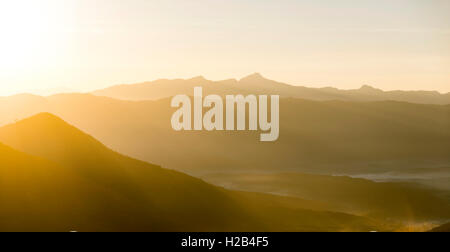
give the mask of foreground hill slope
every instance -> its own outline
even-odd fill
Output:
[[[322,102],[294,99],[282,99],[280,106],[280,139],[273,143],[259,143],[259,132],[176,132],[171,128],[170,119],[175,110],[170,107],[170,99],[139,102],[122,101],[89,95],[71,94],[42,98],[36,97],[27,99],[14,97],[0,101],[0,108],[6,108],[0,115],[0,122],[6,123],[42,112],[51,112],[92,135],[111,148],[132,157],[191,173],[199,173],[207,171],[245,170],[297,171],[343,173],[347,172],[366,173],[380,172],[418,168],[449,167],[450,161],[450,106],[412,104],[399,102],[344,102],[334,101]]]
[[[78,218],[79,212],[74,211],[74,209],[82,210],[84,204],[89,204],[76,199],[84,198],[83,193],[87,191],[84,182],[69,170],[49,161],[22,153],[0,143],[0,231],[15,231],[26,230],[33,231],[56,230],[64,230],[69,231],[76,227],[71,225],[77,223],[79,224],[88,222],[89,216],[82,218]],[[68,220],[73,220],[73,223],[69,223]]]
[[[180,94],[190,94],[195,86],[201,86],[206,94],[216,94],[220,95],[237,94],[277,94],[285,98],[292,98],[307,99],[319,101],[341,100],[342,101],[384,101],[388,100],[427,104],[450,104],[450,93],[445,94],[429,91],[383,91],[366,85],[357,90],[341,90],[334,88],[310,88],[298,86],[294,86],[267,79],[257,73],[238,80],[233,79],[221,81],[211,81],[202,77],[198,77],[191,79],[179,79],[171,80],[163,79],[144,83],[128,85],[119,85],[92,92],[96,95],[126,100],[154,100],[171,97]]]
[[[366,231],[379,228],[372,221],[351,215],[327,212],[321,204],[299,199],[230,191],[210,185],[198,179],[126,157],[110,150],[94,139],[56,117],[50,114],[44,113],[0,129],[0,141],[28,154],[19,153],[7,147],[0,149],[1,161],[0,172],[5,183],[0,184],[4,206],[0,219],[9,221],[7,225],[0,226],[0,230],[58,230],[99,231],[334,231],[351,230]],[[55,211],[58,217],[51,226],[39,220],[48,220]],[[27,154],[35,155],[50,161],[30,157]],[[23,218],[28,221],[19,221],[20,225],[14,220]],[[13,211],[18,208],[23,209],[17,213]],[[16,187],[24,190],[14,191]]]

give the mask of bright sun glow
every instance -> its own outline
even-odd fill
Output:
[[[43,0],[39,1],[33,0],[16,0],[12,1],[0,1],[0,55],[0,67],[3,69],[16,70],[33,67],[33,61],[42,56],[45,51],[49,49],[49,43],[52,39],[52,30],[55,26],[52,19],[54,17],[53,8],[54,0]]]
[[[292,84],[315,87],[332,86],[345,89],[354,89],[366,84],[385,90],[437,90],[449,93],[450,23],[448,16],[450,5],[448,0],[400,1],[385,0],[373,1],[338,1],[334,0],[300,1],[285,0],[275,1],[235,0],[226,1],[206,0],[187,1],[179,0],[0,0],[0,96],[33,91],[66,87],[72,90],[89,91],[120,83],[137,83],[162,78],[188,78],[198,75],[217,80],[245,76],[252,72],[261,72],[273,79]]]

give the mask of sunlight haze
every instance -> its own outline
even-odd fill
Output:
[[[263,1],[249,0],[232,0],[222,1],[200,0],[195,1],[177,0],[158,1],[154,0],[64,0],[16,0],[0,2],[0,97],[22,92],[57,90],[91,91],[116,84],[148,81],[160,78],[189,78],[200,75],[213,80],[240,78],[254,72],[259,72],[271,79],[297,85],[316,87],[332,86],[343,89],[354,89],[366,84],[386,90],[434,90],[450,93],[450,0],[381,0],[377,1],[329,0],[308,1],[296,0]]]

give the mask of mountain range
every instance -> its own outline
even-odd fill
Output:
[[[434,92],[386,92],[365,86],[359,90],[315,89],[292,86],[265,79],[259,73],[240,80],[213,82],[200,77],[189,80],[161,80],[150,83],[118,86],[88,94],[61,94],[45,97],[25,94],[0,98],[0,200],[5,203],[0,210],[0,231],[69,231],[341,231],[400,230],[409,225],[418,225],[417,230],[424,230],[449,221],[450,177],[450,106],[445,94]],[[170,119],[176,109],[170,106],[170,97],[177,94],[192,94],[194,86],[204,86],[204,94],[280,94],[280,139],[271,143],[259,143],[259,132],[176,132],[171,128]],[[408,183],[360,179],[397,176],[411,177]]]
[[[175,80],[162,79],[151,82],[127,85],[119,85],[92,92],[95,95],[108,97],[125,100],[156,100],[182,94],[193,95],[193,89],[198,86],[203,88],[205,94],[229,95],[236,94],[245,94],[264,95],[277,94],[284,98],[291,98],[306,99],[318,101],[329,101],[333,100],[348,101],[399,101],[424,104],[450,104],[450,93],[442,94],[438,92],[430,91],[384,91],[364,84],[360,89],[352,90],[341,90],[334,88],[310,88],[299,86],[295,86],[271,80],[265,78],[260,74],[256,73],[239,80],[233,79],[218,81],[214,81],[208,80],[201,76],[190,79],[173,79]]]
[[[98,139],[107,146],[119,152],[135,158],[192,174],[201,174],[207,172],[238,171],[280,171],[323,172],[334,174],[351,173],[377,173],[409,170],[422,168],[437,169],[450,166],[450,106],[414,104],[394,101],[371,102],[315,101],[287,98],[280,100],[280,139],[273,143],[259,143],[259,132],[176,132],[171,128],[170,119],[176,109],[170,107],[170,98],[154,101],[125,101],[85,94],[65,94],[46,97],[24,95],[0,99],[0,125],[14,122],[41,112],[49,112],[54,114]]]
[[[2,203],[0,210],[0,231],[215,231],[339,231],[348,230],[359,231],[380,230],[375,221],[351,215],[327,211],[324,205],[312,201],[254,193],[231,191],[208,184],[198,179],[124,156],[109,149],[95,139],[51,114],[43,113],[16,123],[0,128],[0,162],[0,199]]]

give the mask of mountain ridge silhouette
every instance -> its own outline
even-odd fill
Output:
[[[156,100],[173,96],[180,94],[190,94],[195,86],[202,86],[205,90],[205,94],[216,94],[220,95],[237,94],[277,94],[285,98],[292,98],[307,99],[321,101],[339,100],[346,101],[383,101],[390,100],[426,104],[450,104],[450,93],[442,93],[435,91],[385,91],[373,87],[369,85],[363,85],[358,89],[343,90],[329,87],[325,88],[312,88],[301,86],[295,86],[284,83],[271,80],[266,78],[259,73],[255,73],[237,80],[233,79],[219,81],[214,81],[208,80],[203,77],[197,77],[185,80],[183,79],[161,79],[154,81],[135,84],[121,85],[112,86],[107,88],[94,91],[92,93],[99,96],[105,96],[125,100]]]

